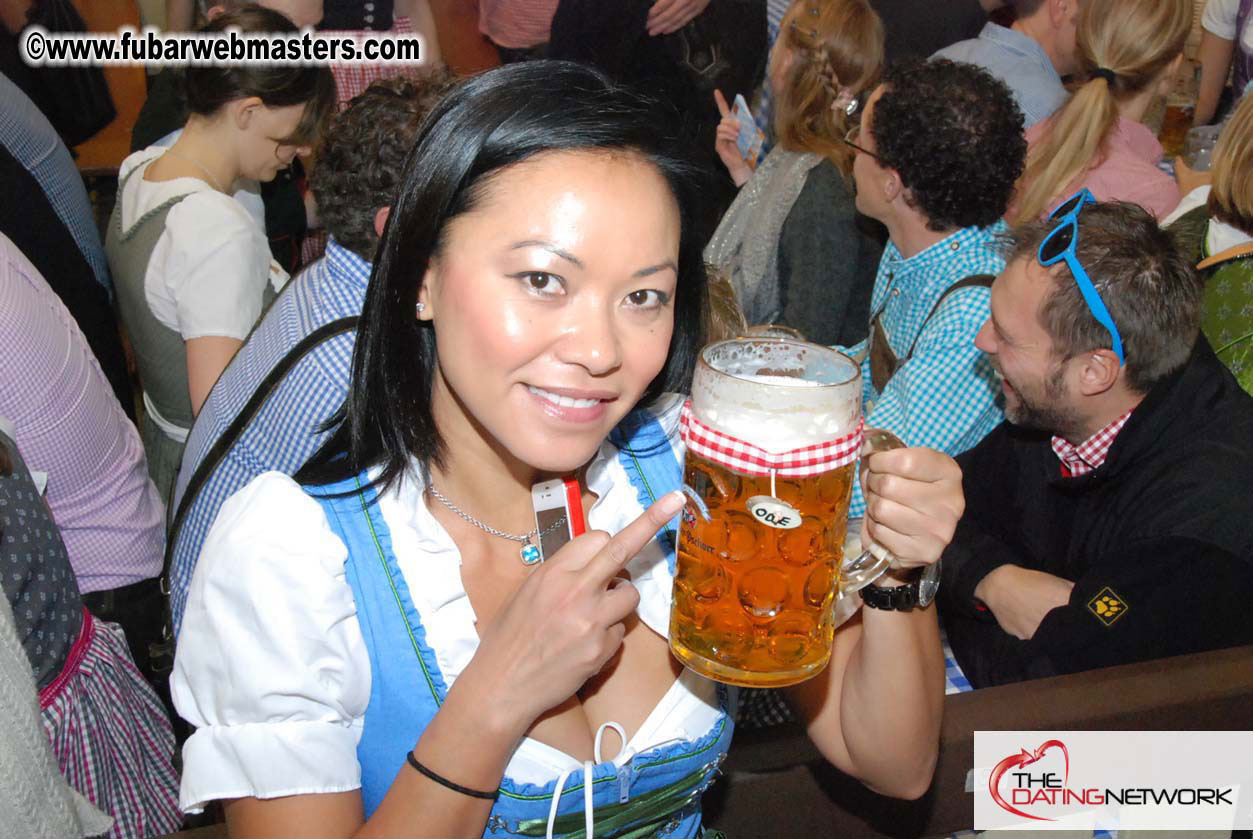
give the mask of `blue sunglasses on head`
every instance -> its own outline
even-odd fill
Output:
[[[1111,334],[1113,352],[1117,355],[1121,365],[1126,363],[1120,334],[1108,310],[1094,285],[1077,257],[1078,218],[1085,205],[1098,203],[1091,192],[1084,188],[1063,203],[1050,214],[1050,219],[1058,223],[1045,237],[1037,250],[1037,259],[1040,265],[1048,267],[1064,260],[1072,275],[1093,317]]]

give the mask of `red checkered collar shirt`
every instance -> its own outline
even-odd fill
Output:
[[[1067,477],[1075,477],[1089,473],[1103,464],[1114,441],[1134,410],[1130,409],[1112,422],[1076,446],[1061,437],[1053,436],[1051,443],[1053,450],[1061,462],[1062,476]]]

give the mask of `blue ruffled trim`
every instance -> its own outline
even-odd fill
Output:
[[[618,459],[636,492],[641,508],[647,508],[659,497],[682,486],[682,465],[678,460],[671,445],[669,435],[655,415],[646,409],[636,409],[627,415],[610,434],[610,442],[618,449]],[[666,553],[670,575],[675,574],[675,556],[679,519],[677,514],[659,533],[658,538]]]
[[[407,629],[412,647],[417,655],[419,664],[437,707],[441,705],[448,691],[434,651],[427,642],[424,629],[404,578],[397,564],[389,530],[380,513],[375,491],[366,485],[367,475],[363,473],[355,477],[326,487],[306,488],[306,492],[317,501],[343,525],[334,528],[343,539],[351,528],[349,523],[353,517],[364,515],[374,543],[374,556],[381,560]],[[364,561],[354,551],[349,550],[346,564]],[[337,498],[325,495],[351,493]]]

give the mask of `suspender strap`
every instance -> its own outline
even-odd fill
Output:
[[[149,653],[150,665],[155,673],[172,671],[174,638],[172,617],[169,606],[169,576],[175,547],[183,523],[198,494],[210,476],[259,412],[273,392],[296,364],[313,349],[324,342],[357,327],[358,317],[351,316],[332,321],[318,328],[297,343],[270,371],[254,391],[242,409],[210,448],[193,473],[168,529],[161,576],[161,590],[165,597],[165,636],[162,642],[150,645]]]
[[[872,383],[877,391],[881,393],[894,374],[912,358],[917,344],[931,319],[951,295],[966,288],[978,287],[989,288],[996,277],[990,274],[979,274],[965,277],[949,286],[933,305],[904,357],[897,357],[888,343],[886,331],[883,327],[881,320],[884,309],[880,309],[873,319],[871,326],[870,358]]]
[[[200,462],[188,483],[168,532],[167,543],[162,575],[168,577],[173,550],[186,515],[203,485],[270,397],[276,388],[298,362],[313,349],[327,340],[356,328],[359,318],[352,316],[332,321],[320,327],[301,340],[274,366],[254,391],[245,405],[214,443]]]

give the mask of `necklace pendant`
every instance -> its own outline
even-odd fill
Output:
[[[529,567],[541,562],[543,559],[542,553],[539,547],[529,542],[520,547],[520,557],[524,565]]]

